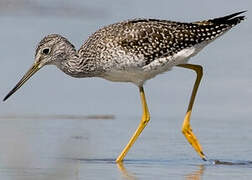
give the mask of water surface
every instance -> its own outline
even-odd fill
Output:
[[[239,134],[234,133],[238,124],[230,119],[228,125],[221,123],[216,123],[217,120],[207,121],[203,124],[199,123],[202,119],[194,119],[193,123],[195,132],[198,136],[209,159],[207,162],[202,161],[192,149],[179,131],[181,122],[178,118],[167,117],[167,119],[159,118],[154,118],[129,153],[123,164],[116,164],[115,159],[120,152],[134,130],[138,122],[139,117],[119,117],[114,119],[34,119],[11,119],[5,120],[1,119],[0,134],[0,141],[1,145],[0,156],[1,163],[0,168],[0,175],[1,179],[18,179],[22,180],[37,179],[152,179],[198,179],[203,176],[206,179],[220,178],[235,179],[242,177],[249,180],[252,176],[251,173],[252,163],[250,158],[252,154],[251,148],[250,127],[243,126],[243,132]]]

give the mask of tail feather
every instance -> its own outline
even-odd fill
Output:
[[[194,24],[197,24],[200,31],[197,30],[198,34],[196,35],[201,38],[200,39],[199,42],[201,42],[209,40],[213,40],[219,37],[236,25],[246,18],[244,17],[246,16],[238,16],[241,14],[247,11],[243,11],[222,17],[211,19],[203,21],[194,22]]]
[[[246,12],[247,11],[240,11],[242,12],[233,13],[233,14],[222,17],[209,20],[209,22],[210,22],[214,24],[227,24],[232,26],[237,24],[241,22],[241,21],[245,19],[245,16],[237,16],[239,15]]]

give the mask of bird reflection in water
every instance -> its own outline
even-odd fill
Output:
[[[198,165],[199,169],[195,171],[193,171],[193,172],[186,175],[185,174],[185,179],[188,180],[200,180],[203,174],[205,169],[204,165],[199,165],[199,167]]]
[[[128,171],[127,170],[124,165],[123,162],[119,162],[118,164],[117,162],[117,166],[122,175],[125,180],[137,180],[137,177],[133,176],[135,175],[133,174]]]
[[[204,165],[199,165],[198,167],[199,169],[188,174],[187,174],[184,176],[186,180],[200,180],[203,174],[205,169]],[[125,180],[137,180],[138,178],[132,173],[131,173],[127,170],[122,162],[118,163],[117,162],[117,166],[120,172]]]

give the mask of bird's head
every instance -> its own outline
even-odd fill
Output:
[[[37,47],[35,55],[35,60],[32,66],[21,79],[11,91],[7,94],[3,100],[4,101],[6,100],[22,86],[28,79],[40,69],[44,66],[47,65],[52,64],[57,65],[59,64],[66,59],[68,55],[75,51],[74,46],[65,38],[61,36],[56,34],[52,34],[45,37],[41,40]]]

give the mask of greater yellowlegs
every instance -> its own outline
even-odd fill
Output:
[[[113,24],[100,29],[88,38],[77,52],[75,48],[67,39],[57,34],[52,34],[43,38],[38,45],[35,55],[35,61],[33,65],[17,84],[5,97],[4,101],[23,85],[32,75],[45,65],[55,65],[65,73],[73,77],[79,78],[90,77],[100,77],[111,81],[122,82],[131,82],[138,86],[140,93],[143,111],[142,118],[138,127],[126,146],[116,160],[118,162],[122,161],[130,149],[149,121],[150,117],[146,101],[143,85],[145,81],[154,77],[159,74],[172,69],[173,66],[183,67],[195,71],[197,75],[189,104],[182,127],[182,131],[188,141],[203,160],[207,160],[203,152],[200,144],[193,132],[190,125],[190,118],[192,109],[199,84],[202,77],[203,71],[201,66],[187,63],[189,58],[197,54],[201,49],[239,23],[244,20],[244,16],[237,16],[246,11],[236,13],[222,17],[213,19],[188,23],[184,23],[164,20],[150,19],[137,19],[125,21]]]

